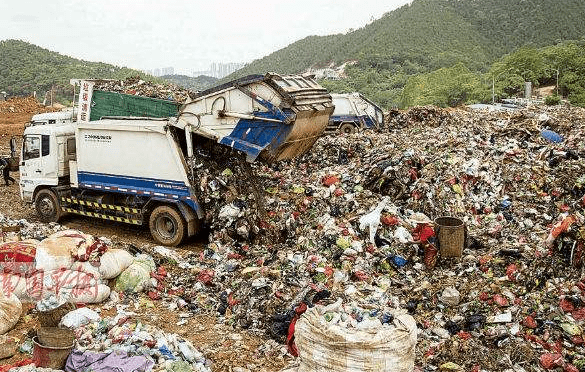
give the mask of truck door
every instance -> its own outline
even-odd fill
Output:
[[[51,161],[50,136],[46,135],[29,134],[24,136],[22,152],[22,159],[20,168],[21,188],[22,197],[26,201],[32,201],[33,193],[37,186],[42,185],[52,186],[57,185],[57,177],[55,166]]]

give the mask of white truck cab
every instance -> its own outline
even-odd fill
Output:
[[[64,123],[66,124],[36,125],[27,127],[24,132],[20,168],[20,184],[21,198],[26,202],[33,202],[35,191],[39,186],[48,186],[69,185],[69,160],[75,160],[76,152],[75,127],[73,123]]]

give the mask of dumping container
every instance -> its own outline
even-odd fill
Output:
[[[274,74],[252,75],[203,91],[181,109],[178,120],[180,126],[191,126],[193,133],[210,139],[245,153],[248,161],[253,161],[257,158],[269,162],[293,158],[306,152],[324,132],[334,108],[330,94],[310,77],[297,75],[291,76],[283,76]]]

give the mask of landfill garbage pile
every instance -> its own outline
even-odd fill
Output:
[[[258,178],[252,165],[246,162],[244,156],[226,147],[210,145],[198,147],[190,166],[192,170],[196,193],[205,215],[202,222],[210,231],[209,241],[229,242],[238,241],[255,241],[265,235],[267,228],[261,222],[265,214],[265,198],[262,180]]]
[[[141,80],[139,76],[132,76],[134,77],[129,77],[124,80],[103,80],[96,82],[94,89],[147,97],[175,101],[183,104],[197,93],[190,90],[182,88],[171,83],[159,84],[147,81]]]
[[[33,97],[29,96],[30,97],[14,97],[10,98],[6,101],[0,101],[0,114],[15,113],[38,113],[42,112],[53,111],[51,109],[44,106],[40,103]]]
[[[133,319],[134,313],[126,309],[129,305],[116,305],[116,316],[100,318],[98,314],[93,320],[86,318],[80,324],[72,324],[76,335],[76,342],[73,353],[66,366],[66,371],[72,371],[89,368],[97,371],[100,367],[120,365],[124,361],[133,358],[136,365],[143,366],[143,370],[162,371],[187,371],[206,372],[211,371],[210,362],[187,340],[182,339],[179,335],[165,332],[155,327]],[[109,359],[95,358],[95,353],[99,353]],[[63,322],[67,322],[64,317]]]
[[[417,108],[395,116],[384,131],[326,136],[318,140],[311,152],[298,159],[269,166],[261,164],[252,165],[264,194],[264,217],[248,231],[277,231],[269,245],[234,237],[221,223],[213,225],[212,240],[203,251],[183,258],[186,275],[172,275],[165,284],[187,302],[191,311],[218,313],[224,322],[284,341],[298,305],[325,303],[341,298],[367,309],[383,311],[386,306],[407,309],[415,318],[421,330],[416,363],[420,368],[507,370],[530,370],[529,365],[550,366],[552,362],[569,369],[584,366],[581,311],[584,303],[581,278],[584,212],[585,111],[577,108],[534,108],[502,113]],[[460,260],[440,258],[435,269],[426,269],[421,250],[411,243],[414,226],[409,221],[412,214],[422,212],[433,218],[448,215],[462,219],[467,229],[467,243]],[[227,170],[211,174],[200,183],[206,187],[226,184]],[[238,213],[262,216],[245,204],[239,204]],[[225,195],[229,188],[219,187],[219,195]]]

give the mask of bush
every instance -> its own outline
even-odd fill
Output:
[[[561,103],[561,99],[560,96],[556,95],[550,95],[552,96],[547,96],[544,101],[546,105],[552,106],[553,105],[557,105]]]

